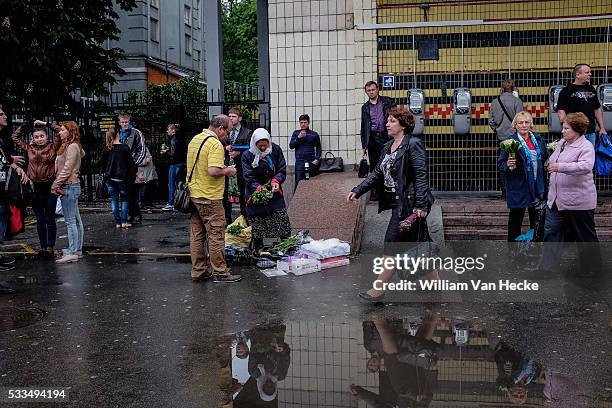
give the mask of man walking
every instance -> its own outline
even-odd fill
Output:
[[[248,149],[253,131],[241,125],[242,115],[241,110],[235,106],[229,110],[228,115],[233,129],[231,132],[226,149],[229,153],[230,160],[232,159],[237,171],[236,178],[240,196],[239,201],[241,214],[246,218],[245,186],[245,182],[242,167],[242,152]],[[234,149],[234,146],[238,147],[247,146],[246,149],[240,148]]]
[[[192,266],[191,276],[194,282],[205,280],[212,277],[216,283],[228,283],[240,281],[242,276],[232,274],[226,263],[224,255],[224,231],[226,225],[222,201],[225,187],[225,178],[236,175],[236,168],[224,166],[225,153],[222,143],[228,139],[231,124],[227,115],[218,115],[211,120],[209,128],[194,137],[188,145],[187,164],[187,179],[191,200],[193,205],[189,219],[190,229],[190,246]],[[208,252],[209,258],[206,257],[204,246],[208,240]]]
[[[515,131],[512,126],[512,122],[516,114],[524,110],[523,102],[512,93],[515,89],[515,80],[507,79],[502,81],[501,85],[502,93],[492,101],[489,114],[489,124],[500,142],[509,138],[513,135]]]
[[[589,123],[585,136],[594,146],[596,143],[596,122],[599,126],[599,135],[602,136],[606,134],[601,105],[597,97],[595,88],[590,84],[591,68],[588,64],[578,64],[574,67],[573,74],[575,79],[573,83],[568,85],[560,92],[557,105],[559,118],[562,123],[565,119],[566,115],[570,113],[582,112],[588,117]]]
[[[144,137],[141,131],[133,127],[131,123],[131,115],[124,113],[120,113],[118,117],[120,128],[120,141],[129,147],[136,166],[140,166],[146,156],[146,147]],[[142,220],[139,203],[139,191],[135,183],[135,178],[128,180],[128,205],[129,217],[128,221],[131,223],[141,222]]]
[[[383,146],[389,140],[386,129],[386,122],[389,109],[394,106],[392,99],[388,97],[379,95],[379,91],[378,84],[374,81],[369,81],[363,86],[368,97],[368,101],[363,104],[361,111],[361,140],[363,152],[368,155],[370,170],[372,173],[379,160]],[[372,190],[373,192],[372,198],[376,199],[376,190]]]
[[[289,145],[290,149],[295,149],[295,179],[294,192],[300,180],[305,179],[305,164],[309,162],[309,177],[317,175],[321,158],[321,142],[319,134],[309,128],[310,118],[308,114],[299,115],[299,123],[300,129],[294,131],[291,137]]]

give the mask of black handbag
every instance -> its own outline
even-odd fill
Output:
[[[193,166],[191,170],[188,178],[186,182],[179,182],[176,188],[173,199],[173,206],[176,211],[183,213],[190,213],[192,205],[191,201],[190,196],[188,185],[191,181],[193,173],[197,164],[198,158],[203,146],[208,139],[214,136],[207,136],[201,144],[195,158]]]
[[[337,157],[331,152],[327,152],[321,162],[319,170],[320,173],[340,172],[344,171],[343,159],[341,157]]]
[[[365,155],[364,155],[359,164],[358,173],[358,177],[361,178],[365,178],[368,176],[369,172],[369,164],[367,159]]]
[[[4,199],[13,200],[20,199],[23,193],[21,179],[14,168],[9,166],[3,170],[0,170],[0,198]]]
[[[104,180],[99,180],[96,186],[96,195],[97,199],[105,199],[109,198],[109,194],[106,183]]]

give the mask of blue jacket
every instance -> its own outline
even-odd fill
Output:
[[[537,178],[532,184],[528,180],[528,172],[526,167],[527,159],[522,146],[516,154],[516,169],[510,170],[507,165],[509,155],[505,150],[501,149],[498,161],[498,167],[505,180],[507,192],[507,207],[511,209],[518,208],[526,208],[533,207],[535,199],[546,199],[546,191],[545,172],[543,164],[548,159],[548,153],[543,139],[536,133],[535,138],[539,146],[542,158],[538,168]],[[510,138],[518,141],[520,136],[515,132]]]
[[[289,145],[289,149],[295,149],[295,155],[296,161],[301,161],[301,160],[310,162],[321,159],[321,142],[319,134],[307,128],[307,133],[305,137],[301,139],[297,137],[301,131],[300,129],[293,132]]]
[[[285,201],[282,192],[282,184],[286,178],[286,162],[281,147],[272,142],[272,151],[270,155],[273,165],[272,169],[266,160],[260,160],[257,167],[253,168],[252,163],[255,157],[250,151],[245,151],[242,155],[242,166],[245,183],[245,199],[247,203],[246,210],[247,216],[268,215],[274,212],[285,208]],[[276,179],[281,185],[281,191],[276,193],[267,205],[253,204],[249,202],[251,196],[256,190],[258,186],[268,184],[272,179]]]

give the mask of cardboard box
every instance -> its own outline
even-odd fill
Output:
[[[288,258],[277,261],[277,269],[280,270],[291,273],[297,276],[312,273],[317,272],[321,270],[321,265],[319,261],[315,259],[297,258],[288,257]]]
[[[324,270],[341,266],[349,265],[350,263],[349,258],[346,256],[339,256],[335,257],[322,259],[320,261],[321,266],[321,270]]]

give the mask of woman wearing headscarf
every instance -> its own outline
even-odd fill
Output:
[[[271,141],[270,135],[266,129],[258,128],[253,133],[250,144],[250,149],[242,155],[242,163],[245,182],[245,194],[247,219],[252,228],[254,248],[261,248],[264,238],[278,238],[285,239],[291,235],[291,228],[281,185],[286,180],[286,162],[281,147]],[[261,189],[266,189],[272,192],[272,196],[266,204],[253,202],[253,193]]]
[[[502,149],[498,159],[498,168],[504,178],[504,183],[507,190],[506,199],[509,210],[508,229],[508,241],[513,242],[520,234],[526,208],[529,214],[530,228],[535,228],[537,212],[534,205],[536,201],[545,199],[545,178],[544,163],[548,157],[546,146],[542,138],[531,131],[533,124],[532,116],[527,112],[523,111],[516,114],[512,122],[512,127],[516,131],[510,138],[520,142],[520,147],[515,158],[510,158],[508,152]]]

